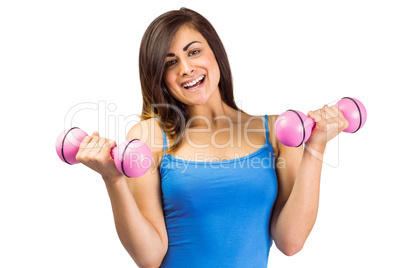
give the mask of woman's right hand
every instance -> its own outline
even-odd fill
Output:
[[[116,146],[115,141],[108,139],[99,136],[99,133],[95,131],[91,136],[85,137],[81,143],[80,148],[76,156],[76,160],[81,163],[92,169],[102,175],[103,179],[116,178],[121,177],[125,177],[117,169],[115,166],[114,161],[111,155],[111,149]]]

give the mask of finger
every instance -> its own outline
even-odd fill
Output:
[[[94,131],[92,135],[92,136],[96,136],[99,137],[99,133],[96,131]]]
[[[107,148],[112,148],[118,145],[116,143],[114,140],[109,140],[108,138],[107,142],[106,142],[104,147]]]
[[[103,148],[105,143],[106,143],[106,139],[104,138],[98,138],[97,142],[94,145],[91,151],[94,152],[98,153],[101,152],[102,148]]]
[[[100,153],[102,154],[109,155],[111,157],[110,153],[112,148],[116,146],[116,145],[115,141],[106,139],[104,145],[103,143],[102,149]]]
[[[315,111],[310,110],[307,114],[308,117],[312,117],[310,116],[319,112],[319,110],[313,110]]]
[[[93,149],[99,141],[99,137],[97,136],[92,136],[92,138],[90,142],[88,144],[86,148],[87,149]]]
[[[88,144],[92,141],[93,137],[91,136],[86,136],[82,141],[79,147],[79,152],[81,152],[85,149],[87,148]]]
[[[340,129],[344,130],[345,129],[350,125],[344,116],[343,112],[338,107],[334,105],[334,106],[329,107],[334,116],[337,120],[338,125]]]
[[[339,119],[337,118],[330,118],[326,120],[327,125],[339,125]]]
[[[335,111],[336,111],[337,114],[341,119],[346,120],[343,113],[339,108],[340,107],[334,106],[331,108]]]
[[[319,110],[320,112],[320,116],[321,114],[322,119],[326,119],[328,118],[328,114],[327,114],[326,110],[328,106],[326,105],[325,105]]]
[[[309,111],[308,113],[308,117],[312,118],[315,122],[318,122],[322,120],[322,118],[320,110],[316,110],[318,111]]]
[[[338,112],[339,126],[342,130],[342,131],[346,129],[347,127],[348,129],[349,123],[345,117],[344,116],[343,112],[337,107],[336,108]]]
[[[326,110],[327,114],[329,114],[331,118],[335,118],[339,117],[340,111],[337,106],[329,106],[331,107],[326,106]]]

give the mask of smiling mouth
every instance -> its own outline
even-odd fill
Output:
[[[191,82],[184,84],[183,87],[188,90],[192,90],[197,88],[203,83],[205,79],[205,75],[202,75],[202,76],[198,78]]]

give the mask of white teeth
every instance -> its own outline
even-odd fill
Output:
[[[196,79],[191,82],[184,84],[184,87],[190,87],[194,85],[204,78],[204,75]]]

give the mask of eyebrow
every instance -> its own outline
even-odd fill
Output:
[[[192,45],[194,43],[202,43],[198,41],[192,41],[183,48],[183,51],[187,51],[187,50],[191,44]],[[173,53],[169,53],[168,52],[167,57],[173,57],[176,55]]]

